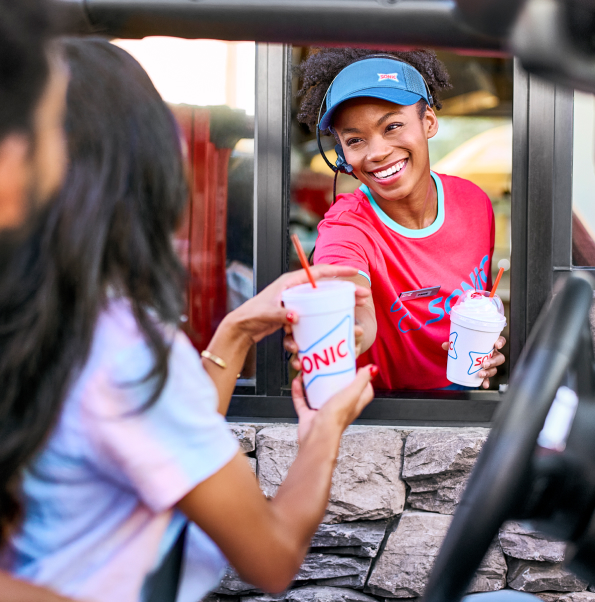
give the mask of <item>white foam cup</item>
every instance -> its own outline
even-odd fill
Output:
[[[491,300],[488,291],[479,291],[469,290],[460,296],[450,315],[451,322],[447,366],[447,379],[454,383],[471,387],[479,387],[483,380],[478,375],[482,368],[483,363],[493,355],[495,343],[506,324],[502,302],[496,294]]]
[[[309,405],[314,409],[319,409],[334,395],[352,382],[356,374],[356,365],[354,327],[355,285],[347,281],[333,280],[331,281],[318,281],[316,290],[309,284],[300,285],[283,291],[282,299],[286,308],[296,313],[299,318],[298,322],[293,328],[293,336],[299,348],[298,356],[301,361],[304,387]]]

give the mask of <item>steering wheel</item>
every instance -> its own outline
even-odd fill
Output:
[[[590,277],[571,275],[547,309],[541,313],[516,367],[507,392],[496,416],[494,425],[475,466],[435,563],[423,598],[424,602],[458,602],[464,595],[476,570],[503,522],[512,519],[538,519],[539,528],[562,538],[578,542],[577,572],[581,572],[581,558],[595,547],[595,535],[581,544],[581,538],[588,526],[595,533],[593,514],[595,507],[595,387],[593,367],[593,350],[588,316],[593,299],[593,284]],[[571,383],[578,396],[578,405],[570,433],[560,451],[545,450],[536,444],[559,387],[566,382]]]

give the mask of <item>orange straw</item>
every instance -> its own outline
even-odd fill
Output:
[[[300,241],[297,234],[292,234],[291,239],[295,248],[300,261],[302,266],[305,270],[309,279],[311,284],[312,284],[313,288],[317,288],[315,281],[310,270],[310,266]]]
[[[501,278],[504,272],[504,268],[502,266],[499,271],[496,279],[492,289],[490,293],[489,298],[493,298],[495,294]]]

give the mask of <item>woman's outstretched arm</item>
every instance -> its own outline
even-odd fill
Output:
[[[358,288],[358,301],[355,310],[355,327],[354,331],[356,346],[356,357],[368,350],[374,342],[377,334],[377,323],[373,299],[370,284],[366,278],[359,273],[351,277],[342,277],[342,279],[354,282]],[[298,347],[292,335],[290,326],[285,328],[286,334],[283,343],[286,350],[293,355],[291,362],[292,367],[297,371],[301,370],[300,360],[298,358]]]
[[[219,412],[225,416],[231,399],[238,375],[241,371],[247,354],[252,345],[282,327],[289,327],[297,322],[299,317],[287,312],[281,302],[281,294],[284,289],[309,282],[305,270],[297,270],[283,275],[257,295],[243,304],[224,318],[206,350],[225,362],[228,367],[222,368],[210,359],[203,359],[203,366],[213,381],[218,391],[219,399]],[[310,268],[315,279],[339,278],[349,280],[354,276],[366,280],[361,276],[357,276],[357,269],[343,266],[335,266],[320,264]],[[367,289],[360,287],[356,288],[356,313],[370,296],[369,285]]]
[[[45,588],[42,588],[14,578],[6,573],[0,572],[0,602],[73,602],[68,599],[61,596]]]
[[[298,429],[300,446],[297,457],[275,497],[269,501],[263,495],[246,459],[239,453],[217,473],[201,483],[178,503],[178,508],[207,533],[217,544],[241,577],[248,582],[266,591],[279,592],[285,590],[297,572],[308,550],[312,536],[323,517],[330,491],[332,473],[335,465],[342,433],[372,399],[373,393],[370,381],[376,369],[369,366],[359,370],[355,382],[330,400],[317,412],[309,409],[304,399],[301,380],[294,379],[292,392],[300,423]]]

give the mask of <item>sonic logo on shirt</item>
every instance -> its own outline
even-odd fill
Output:
[[[446,299],[442,296],[435,299],[430,300],[427,306],[427,311],[433,316],[424,322],[413,316],[411,312],[398,296],[390,308],[390,312],[399,314],[397,318],[397,328],[403,334],[407,334],[421,329],[430,325],[442,321],[446,315],[450,315],[452,307],[458,298],[464,291],[471,290],[484,290],[488,280],[486,269],[489,264],[489,255],[485,255],[477,267],[472,270],[469,275],[470,283],[462,281],[459,288],[455,288]]]
[[[354,370],[355,354],[351,315],[347,315],[311,345],[305,349],[298,352],[302,367],[305,389],[307,390],[310,385],[319,378],[333,376]]]

